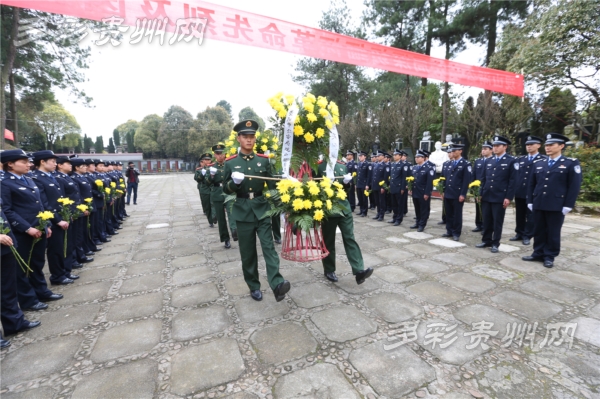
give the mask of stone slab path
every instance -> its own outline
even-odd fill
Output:
[[[360,287],[355,284],[338,234],[338,284],[325,281],[320,263],[300,264],[282,260],[281,272],[293,285],[285,301],[277,303],[263,280],[264,301],[253,301],[243,280],[237,242],[227,251],[219,241],[217,229],[208,228],[191,174],[172,176],[144,176],[140,185],[138,206],[128,206],[129,217],[120,233],[78,273],[81,277],[74,285],[55,289],[66,297],[42,312],[27,312],[27,319],[43,321],[40,328],[11,337],[12,346],[1,352],[1,398],[240,398],[600,398],[600,219],[569,214],[563,232],[563,250],[553,269],[519,260],[530,253],[531,247],[507,241],[514,233],[514,209],[507,212],[500,254],[473,247],[480,241],[480,233],[473,233],[474,204],[465,205],[465,230],[459,244],[441,238],[441,203],[434,200],[430,222],[424,233],[411,232],[412,208],[402,225],[398,227],[355,216],[355,231],[367,265],[376,268],[373,277]],[[260,257],[260,273],[265,281],[264,261]]]

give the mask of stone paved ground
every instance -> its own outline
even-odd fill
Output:
[[[338,245],[339,284],[324,281],[320,264],[292,264],[282,260],[282,274],[293,283],[288,299],[276,304],[269,289],[261,303],[251,300],[242,277],[237,243],[228,251],[218,242],[217,229],[209,229],[202,212],[198,194],[191,175],[143,177],[139,205],[127,207],[131,215],[120,234],[81,271],[78,283],[58,290],[66,299],[52,303],[47,311],[27,314],[28,319],[43,321],[40,328],[12,337],[12,347],[2,352],[1,392],[3,398],[143,398],[147,397],[240,398],[397,398],[401,397],[438,398],[547,398],[600,397],[600,245],[600,219],[569,214],[563,230],[563,252],[551,271],[536,263],[521,262],[520,257],[530,253],[531,247],[508,244],[514,225],[514,211],[508,211],[501,253],[495,255],[486,250],[473,248],[481,236],[471,232],[474,207],[470,203],[465,210],[466,231],[460,244],[439,238],[444,231],[434,223],[440,219],[440,201],[434,202],[431,223],[424,234],[408,230],[413,211],[400,228],[363,218],[356,218],[356,232],[367,265],[376,269],[373,277],[360,287],[354,283],[342,246]],[[548,323],[578,322],[573,345],[555,340],[541,347]],[[493,322],[498,335],[468,350],[466,346],[477,342],[472,323]],[[536,332],[521,327],[538,322]],[[502,337],[514,335],[512,343]]]

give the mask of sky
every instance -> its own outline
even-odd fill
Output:
[[[305,90],[292,80],[295,64],[300,57],[293,54],[205,39],[201,46],[193,41],[189,43],[181,42],[172,46],[168,46],[169,32],[164,43],[161,47],[156,40],[151,45],[146,41],[133,45],[129,44],[131,31],[125,33],[123,42],[115,48],[109,44],[100,47],[89,42],[99,36],[92,32],[81,44],[92,46],[92,52],[89,69],[85,71],[87,81],[78,85],[93,99],[91,108],[73,102],[73,98],[65,92],[57,92],[57,98],[76,118],[84,134],[93,138],[102,134],[105,145],[117,126],[131,119],[140,121],[147,115],[155,113],[162,116],[171,105],[179,105],[195,116],[199,112],[221,100],[226,100],[232,105],[235,122],[240,109],[250,105],[264,120],[273,113],[266,100],[279,91],[299,96]],[[328,1],[304,0],[300,3],[287,1],[265,0],[244,1],[240,0],[220,0],[218,4],[312,27],[317,27],[322,14],[330,5]],[[482,49],[475,47],[470,47],[453,60],[473,65],[481,65]],[[364,9],[363,0],[346,0],[357,25]],[[454,92],[475,95],[482,90],[453,85]],[[443,59],[443,48],[436,47],[432,51],[432,55]]]

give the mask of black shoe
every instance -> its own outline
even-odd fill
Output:
[[[411,225],[410,228],[411,229],[415,229],[419,227],[417,224],[413,224],[415,225]]]
[[[274,240],[275,244],[280,244],[283,242],[279,239],[276,239]]]
[[[124,203],[127,205],[130,205],[130,203],[128,202]]]
[[[110,235],[117,235],[120,234],[116,231],[115,231]]]
[[[362,215],[363,214],[361,210],[360,212],[355,213],[358,215]]]
[[[224,246],[226,249],[230,249],[231,247],[230,240],[226,240]]]
[[[48,308],[48,306],[47,304],[42,302],[38,302],[38,303],[29,308],[26,308],[22,310],[29,311],[39,311],[44,310]]]
[[[459,238],[461,237],[457,236],[453,236],[453,240],[455,241],[459,241]]]
[[[523,238],[523,245],[530,245],[530,239],[528,238]]]
[[[423,232],[424,231],[424,227],[418,227],[417,232]]]
[[[370,210],[377,209],[375,207],[371,207],[369,208]]]
[[[391,211],[387,211],[384,213],[388,214],[391,214]]]
[[[122,229],[124,228],[120,225],[115,228],[118,230]],[[116,231],[115,234],[118,234]]]
[[[9,347],[11,344],[10,340],[0,339],[0,349],[3,349]]]
[[[75,262],[74,264],[73,262],[72,269],[78,269],[83,268],[83,265],[77,262]]]
[[[72,280],[76,280],[80,278],[80,276],[76,275],[70,274],[68,278]]]
[[[441,237],[451,237],[452,235],[447,233],[443,233]]]
[[[359,272],[355,275],[356,283],[359,285],[365,282],[365,280],[371,276],[373,272],[373,270],[372,268],[368,268]]]
[[[217,219],[215,216],[213,219],[213,224],[217,224]]]
[[[82,264],[85,263],[89,263],[93,261],[95,259],[91,257],[87,257],[81,260],[78,260],[78,262]]]
[[[381,222],[384,221],[383,217],[381,217],[376,220]]]
[[[232,230],[231,234],[232,233],[233,242],[234,241],[238,241],[238,237],[237,230]]]
[[[104,243],[110,242],[113,241],[109,238],[107,238],[102,241]]]
[[[363,214],[359,215],[362,217],[367,217],[367,213],[365,213]]]
[[[473,232],[481,232],[483,231],[482,227],[476,227],[476,228],[471,231]]]
[[[443,221],[442,221],[441,221],[436,224],[441,225],[443,225],[447,223]]]
[[[90,251],[84,254],[88,257],[95,255],[94,254],[94,252],[92,251]]]
[[[210,228],[214,228],[214,226],[211,222],[209,225]]]
[[[379,219],[379,216],[376,216],[371,219],[375,220]]]
[[[137,205],[136,201],[135,203],[134,201],[134,205]]]
[[[63,295],[61,294],[56,294],[54,293],[48,297],[40,299],[41,301],[45,302],[54,301],[58,300],[63,299]]]
[[[531,261],[544,262],[543,258],[539,257],[529,256],[523,256],[522,259],[524,261]]]
[[[256,300],[257,301],[262,301],[263,298],[262,293],[260,290],[253,290],[252,292],[251,290],[251,295],[252,299]]]
[[[41,322],[39,321],[29,321],[28,324],[16,332],[28,331],[41,325]]]
[[[102,245],[102,241],[98,240],[93,242],[95,244],[93,245],[100,246]]]
[[[68,278],[64,278],[64,279],[60,281],[54,282],[51,281],[51,285],[63,285],[72,284],[74,281],[72,279]]]
[[[491,253],[498,253],[499,251],[498,247],[496,246],[492,246],[491,249]]]
[[[480,248],[490,247],[493,245],[490,243],[485,243],[483,242],[475,245],[477,246],[475,247]]]
[[[548,268],[552,268],[553,266],[553,261],[549,260],[545,260],[543,264],[544,266],[544,267]]]
[[[395,221],[397,222],[394,222],[393,226],[398,226],[402,223]]]
[[[285,294],[290,291],[291,285],[288,280],[284,280],[283,282],[278,285],[277,286],[273,291],[275,296],[276,301],[278,302],[282,301],[285,297]]]
[[[326,278],[330,281],[334,282],[338,282],[338,279],[335,273],[336,272],[325,272],[324,274]]]
[[[396,222],[392,219],[392,220],[387,221],[387,223],[390,223],[391,224]]]
[[[92,251],[92,252],[96,253],[94,252],[99,252],[103,249],[100,247],[95,247],[97,248],[93,248]]]
[[[514,236],[509,239],[509,241],[518,241],[523,239],[522,236],[517,234],[517,235]]]

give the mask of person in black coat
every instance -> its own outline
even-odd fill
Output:
[[[442,237],[452,237],[454,241],[459,241],[462,231],[464,202],[467,196],[468,187],[471,182],[471,174],[472,170],[471,165],[468,161],[462,158],[463,144],[453,144],[450,146],[451,154],[451,158],[447,166],[443,172],[445,178],[444,185],[444,194],[443,198],[446,217],[446,232]]]
[[[81,216],[80,220],[83,237],[82,244],[87,258],[90,251],[93,252],[97,252],[101,250],[93,241],[92,229],[93,215],[94,212],[93,207],[93,201],[92,184],[86,176],[87,168],[91,160],[86,160],[79,158],[72,158],[71,162],[73,169],[70,176],[74,182],[78,185],[80,196],[84,204],[88,206],[88,211]],[[92,198],[92,203],[89,203],[84,200]],[[90,225],[88,229],[88,220]]]
[[[526,261],[542,261],[545,267],[552,268],[554,260],[560,253],[560,238],[562,225],[565,217],[574,207],[582,184],[582,171],[578,159],[563,157],[562,152],[568,139],[566,136],[556,133],[550,133],[546,136],[545,149],[548,158],[539,160],[535,162],[527,193],[528,208],[533,212],[534,224],[534,250],[531,256],[522,257]]]
[[[519,165],[516,187],[515,196],[516,226],[515,230],[516,235],[510,238],[510,241],[518,241],[522,239],[523,245],[529,245],[531,237],[533,236],[533,213],[527,207],[527,191],[529,183],[531,179],[534,168],[534,163],[547,157],[539,153],[539,149],[542,143],[542,139],[535,136],[527,136],[526,149],[528,154],[516,158]]]
[[[356,207],[356,187],[354,178],[345,188],[346,193],[347,191],[347,196],[352,212],[354,212]],[[347,162],[346,164],[347,172],[353,176],[357,171],[357,164],[354,158],[354,154],[352,151],[348,150],[346,154],[346,158]]]
[[[365,195],[365,191],[370,182],[369,177],[371,165],[367,158],[367,153],[361,150],[358,154],[359,162],[356,168],[357,176],[356,181],[356,185],[358,201],[359,211],[357,214],[362,217],[366,217],[369,207],[368,200],[368,196]]]
[[[27,274],[19,267],[17,271],[17,295],[19,304],[22,310],[42,310],[48,307],[44,302],[58,300],[64,297],[60,294],[56,294],[49,290],[45,279],[43,269],[45,262],[45,257],[47,237],[52,235],[52,230],[48,226],[42,233],[36,228],[40,223],[37,215],[44,210],[38,188],[32,179],[25,176],[29,170],[29,163],[27,154],[21,150],[7,150],[0,153],[0,160],[3,164],[5,176],[1,183],[2,209],[16,239],[18,253],[29,265],[32,271]],[[34,246],[34,239],[40,240]],[[29,262],[29,253],[32,257]]]
[[[371,196],[375,197],[375,201],[377,208],[377,215],[373,219],[380,221],[382,221],[386,211],[386,205],[385,190],[380,187],[380,182],[386,182],[386,167],[389,175],[389,167],[384,162],[385,152],[379,151],[377,155],[377,163],[373,167],[371,175],[371,183],[369,187],[372,191]]]
[[[393,152],[394,161],[390,166],[390,174],[389,189],[391,197],[391,203],[393,214],[392,220],[387,222],[396,226],[400,225],[403,220],[404,214],[403,210],[402,197],[406,189],[406,179],[408,168],[401,160],[401,153],[398,149]]]
[[[92,226],[92,238],[95,244],[98,246],[106,242],[110,242],[106,235],[105,231],[103,214],[105,211],[104,194],[103,189],[100,189],[95,182],[98,180],[102,181],[99,174],[96,169],[97,166],[101,160],[97,159],[86,159],[86,163],[88,164],[88,170],[85,176],[88,180],[92,188],[93,201],[95,212],[92,213],[91,228]]]
[[[482,181],[485,169],[485,160],[492,156],[493,146],[491,142],[486,140],[482,145],[481,157],[476,160],[473,165],[473,169],[472,178],[473,181],[477,180]],[[483,223],[481,207],[476,204],[476,216],[475,220],[476,228],[471,231],[475,232],[483,232]]]
[[[40,191],[40,196],[44,210],[52,212],[55,216],[51,219],[53,234],[48,238],[47,247],[47,255],[50,273],[50,281],[52,285],[62,285],[71,284],[75,281],[69,278],[69,272],[65,269],[64,246],[65,232],[69,227],[70,221],[63,219],[59,212],[61,205],[57,200],[65,195],[56,179],[52,174],[56,168],[56,161],[57,157],[51,150],[44,150],[33,153],[34,161],[37,170],[33,172],[33,179]]]
[[[482,242],[475,246],[479,248],[491,247],[491,253],[498,253],[506,209],[514,197],[516,182],[516,176],[518,172],[519,165],[514,158],[506,153],[507,146],[511,144],[510,140],[501,136],[494,136],[493,147],[494,156],[486,160],[484,168],[485,172],[482,177],[481,186],[482,209],[483,215],[483,235]]]
[[[435,173],[435,167],[431,167],[426,163],[426,159],[428,152],[424,150],[418,150],[415,156],[416,165],[412,169],[412,175],[414,178],[412,189],[409,193],[412,197],[415,210],[416,220],[415,224],[409,227],[412,229],[417,229],[418,232],[423,232],[428,220],[430,213],[430,207],[431,195],[433,188],[433,180]]]

